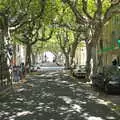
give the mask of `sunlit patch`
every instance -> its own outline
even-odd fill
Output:
[[[3,115],[9,115],[9,112],[1,111],[0,113],[0,117]]]
[[[54,80],[58,82],[60,79],[61,78],[58,78]]]
[[[87,113],[83,113],[82,117],[86,117],[90,114]]]
[[[65,107],[61,107],[58,109],[63,110],[67,110],[69,108]]]
[[[81,94],[81,92],[85,92],[83,91],[85,90],[78,88],[75,90]]]
[[[25,100],[22,98],[17,98],[16,100],[21,101]]]
[[[9,120],[15,120],[16,115],[13,115],[9,117]]]
[[[68,84],[70,82],[66,81],[60,81],[60,83],[67,83]]]
[[[21,88],[19,89],[15,90],[18,92],[26,91],[25,90],[25,88]]]
[[[45,104],[43,103],[39,103],[40,106]]]
[[[82,109],[79,105],[75,104],[72,104],[71,106],[73,110],[80,113]]]
[[[17,108],[17,110],[21,111],[23,109],[21,108]]]
[[[96,99],[96,97],[92,94],[87,97],[89,99]]]
[[[46,77],[46,75],[42,74],[44,75],[39,75],[42,77]]]
[[[101,118],[102,117],[89,116],[91,117],[86,117],[86,120],[106,120]]]
[[[111,120],[115,120],[115,117],[109,116],[105,118],[107,118],[107,119]]]
[[[59,96],[59,98],[63,99],[63,102],[64,100],[66,104],[70,104],[72,101],[72,99],[66,96]]]
[[[30,115],[28,114],[33,114],[33,112],[28,111],[22,111],[24,112],[19,112],[15,115],[18,117],[21,116]]]
[[[39,106],[35,108],[35,109],[39,110],[43,108],[42,106]]]
[[[87,102],[81,101],[79,101],[81,105],[82,104],[87,104]]]
[[[106,105],[110,104],[110,101],[106,101],[101,99],[96,99],[96,101],[97,103]]]
[[[70,84],[69,87],[72,87],[76,85],[77,84]]]

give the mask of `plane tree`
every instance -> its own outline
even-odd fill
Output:
[[[1,40],[0,38],[1,43],[1,47],[0,45],[1,50],[0,50],[2,54],[1,53],[1,58],[0,62],[1,62],[0,66],[1,70],[0,78],[4,79],[3,76],[8,76],[7,79],[7,81],[10,81],[9,83],[11,83],[10,77],[9,72],[8,63],[7,65],[8,58],[10,59],[9,62],[11,62],[11,48],[9,48],[9,46],[11,43],[12,38],[15,38],[13,37],[19,30],[19,34],[21,30],[22,32],[22,28],[25,29],[25,24],[27,29],[25,34],[24,35],[25,38],[29,36],[30,35],[25,35],[29,33],[30,33],[28,29],[29,28],[33,28],[32,25],[33,24],[34,24],[36,20],[38,21],[39,19],[40,23],[40,27],[42,25],[46,18],[47,20],[46,24],[47,23],[49,23],[48,19],[50,16],[50,14],[52,15],[51,11],[49,10],[51,9],[50,5],[50,1],[42,0],[20,0],[15,2],[14,0],[1,0],[0,3],[0,34]],[[8,72],[3,73],[4,69]],[[44,12],[44,10],[45,8],[47,12]],[[33,30],[35,33],[38,34],[37,32]],[[50,11],[49,14],[46,13],[49,11]],[[34,27],[36,31],[36,29],[39,29]],[[5,65],[2,64],[3,62]],[[39,22],[35,23],[38,24],[38,23]],[[3,83],[2,81],[1,84]],[[44,15],[44,19],[43,17]],[[34,38],[35,40],[35,37]],[[5,51],[7,52],[4,52]]]
[[[15,36],[16,38],[16,39],[20,41],[24,46],[25,44],[26,50],[26,52],[25,65],[29,65],[29,66],[31,65],[31,61],[32,47],[37,41],[45,41],[49,40],[52,36],[52,32],[53,32],[52,30],[48,30],[48,29],[44,27],[46,26],[40,26],[40,24],[37,24],[33,22],[31,24],[30,22],[27,26],[26,24],[24,30],[22,27],[22,31],[19,31],[17,35],[17,32]],[[47,30],[47,34],[46,33]],[[48,32],[49,31],[49,34]]]
[[[26,66],[28,63],[30,67],[31,61],[31,56],[30,58],[32,51],[32,46],[38,41],[46,41],[50,39],[52,35],[53,31],[53,27],[51,23],[52,23],[53,18],[55,15],[53,10],[54,8],[54,2],[53,2],[49,0],[45,1],[47,0],[34,0],[36,1],[31,1],[31,3],[28,10],[27,15],[25,19],[26,21],[27,19],[26,23],[19,28],[18,26],[18,28],[13,34],[14,38],[22,43],[26,46],[26,58],[25,62]]]
[[[70,68],[73,63],[73,58],[75,57],[75,53],[77,46],[79,43],[81,39],[80,38],[79,34],[77,34],[76,29],[80,28],[76,25],[75,21],[75,17],[73,17],[74,15],[69,7],[66,7],[66,5],[60,3],[62,2],[58,1],[56,3],[57,8],[56,11],[57,15],[56,13],[56,17],[53,21],[53,23],[55,30],[55,34],[54,34],[56,37],[62,51],[66,59],[66,68]]]
[[[10,35],[11,31],[16,29],[19,25],[20,27],[20,23],[22,23],[25,16],[26,16],[27,12],[26,12],[30,4],[31,0],[27,0],[25,1],[23,0],[14,2],[16,1],[12,0],[6,0],[2,1],[2,0],[0,2],[0,44],[1,42],[0,47],[0,69],[1,67],[0,72],[0,82],[1,86],[7,85],[11,85],[12,83],[12,81],[10,75],[8,61],[9,63],[11,62],[12,48],[10,44],[11,40],[11,36]],[[25,2],[24,3],[24,4],[21,3]]]
[[[93,74],[97,72],[97,60],[98,62],[97,55],[97,46],[99,42],[102,42],[101,35],[102,37],[102,31],[103,27],[107,21],[109,21],[114,14],[118,14],[120,12],[119,9],[120,2],[119,0],[115,1],[111,0],[77,0],[73,1],[69,0],[63,0],[61,1],[67,5],[65,6],[69,6],[69,7],[72,11],[73,12],[76,19],[76,24],[81,25],[81,24],[87,26],[89,31],[86,38],[87,38],[87,63],[86,61],[87,66],[89,69],[90,70],[90,63],[91,57],[93,60]],[[99,65],[102,65],[102,61],[101,64]],[[90,73],[90,71],[88,72]]]

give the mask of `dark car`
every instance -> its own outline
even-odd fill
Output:
[[[73,73],[73,76],[77,77],[86,78],[86,66],[84,65],[80,65],[78,66],[74,69],[73,70],[72,75]]]
[[[103,72],[104,73],[97,73],[96,75],[92,76],[92,85],[93,87],[97,87],[103,90],[107,93],[120,93],[120,72],[117,66],[110,66],[108,67],[104,67]]]

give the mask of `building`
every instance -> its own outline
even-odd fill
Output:
[[[119,42],[120,36],[120,16],[118,15],[114,16],[113,16],[111,20],[106,23],[103,29],[102,39],[103,41],[103,47],[101,51],[100,48],[101,47],[98,47],[98,55],[101,55],[102,53],[103,57],[103,65],[108,65],[112,64],[112,60],[115,59],[119,62],[117,63],[120,63],[120,48],[119,44],[120,40]],[[99,45],[97,45],[100,46],[100,42]]]
[[[24,45],[20,44],[14,44],[13,47],[13,55],[12,64],[20,65],[21,63],[25,63],[26,49]]]
[[[75,56],[74,60],[75,64],[80,65],[85,65],[86,63],[86,46],[84,41],[83,40],[80,44],[80,46],[79,44],[76,50],[75,55]]]

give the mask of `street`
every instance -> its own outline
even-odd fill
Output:
[[[100,99],[92,93],[81,83],[74,80],[70,76],[65,73],[61,71],[48,71],[50,72],[46,72],[40,73],[36,75],[31,75],[27,76],[26,80],[27,81],[22,84],[15,85],[13,91],[8,95],[7,96],[0,99],[0,120],[119,120],[120,118],[116,113],[107,107],[107,103],[104,100]]]
[[[47,62],[49,63],[45,63],[40,66],[40,71],[50,71],[63,70],[64,68],[64,66],[59,66],[55,63]]]

